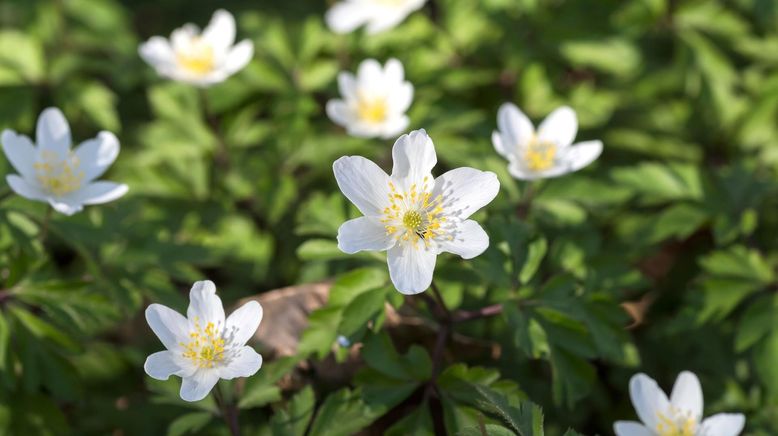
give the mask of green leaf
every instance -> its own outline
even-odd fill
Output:
[[[0,86],[4,86],[38,82],[42,80],[44,75],[44,54],[40,43],[33,36],[20,32],[7,30],[0,32]]]
[[[421,382],[429,379],[432,369],[432,363],[425,349],[417,345],[413,345],[405,355],[401,355],[396,351],[387,334],[378,334],[368,339],[362,349],[362,357],[367,365],[385,375],[401,380],[413,380]]]
[[[620,77],[628,77],[634,75],[640,67],[641,61],[641,53],[633,43],[623,38],[611,38],[588,41],[572,41],[564,43],[560,48],[563,55],[575,66],[590,67]]]
[[[295,367],[301,358],[295,356],[277,359],[263,366],[260,373],[256,376],[248,378],[244,387],[242,395],[238,403],[239,408],[244,409],[262,406],[271,402],[281,399],[281,390],[275,383]]]
[[[392,425],[385,433],[388,436],[401,436],[408,435],[423,436],[434,435],[434,429],[428,405],[423,402],[410,413]]]
[[[315,408],[315,398],[313,390],[311,386],[307,386],[294,396],[288,404],[287,409],[281,409],[276,411],[271,420],[271,427],[274,435],[285,436],[303,436],[313,416]]]
[[[701,258],[700,263],[706,273],[703,277],[701,283],[705,296],[704,308],[700,315],[702,320],[725,317],[744,299],[753,293],[766,287],[775,280],[775,272],[759,252],[740,245],[736,245],[726,249],[715,251]]]
[[[384,413],[387,410],[372,408],[363,402],[359,390],[342,389],[329,395],[321,406],[311,427],[309,436],[344,436],[353,434],[363,429]]]
[[[521,436],[543,436],[544,432],[543,427],[543,414],[540,407],[528,402],[522,402],[515,406],[510,403],[507,398],[487,388],[476,386],[476,389],[480,396],[477,401],[482,411],[496,416],[508,426],[513,431]]]
[[[168,428],[167,436],[181,436],[186,434],[195,433],[203,429],[213,418],[213,414],[206,412],[194,412],[192,413],[184,414],[173,421]]]
[[[519,279],[522,284],[528,283],[536,273],[547,251],[547,243],[545,238],[541,237],[529,243],[527,258],[519,273]]]
[[[11,306],[10,312],[26,329],[36,337],[48,339],[61,346],[65,349],[74,352],[80,349],[80,345],[62,331],[29,312],[17,306]]]
[[[346,337],[350,337],[366,326],[369,320],[374,320],[383,311],[388,292],[392,292],[393,288],[383,287],[362,293],[352,300],[345,308],[343,312],[342,319],[338,328],[338,332]]]

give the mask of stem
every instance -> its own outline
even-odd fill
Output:
[[[455,312],[454,317],[454,322],[458,323],[476,319],[480,319],[498,315],[503,312],[503,305],[498,303],[475,310],[470,311],[462,310]]]
[[[431,288],[439,306],[444,314],[445,318],[449,321],[452,320],[452,315],[446,306],[438,287],[433,280],[431,283]]]
[[[529,214],[531,207],[532,202],[536,194],[536,182],[532,181],[528,181],[522,194],[522,198],[516,208],[516,212],[517,216],[521,219],[525,219]]]
[[[212,113],[211,109],[205,89],[200,89],[200,99],[206,121],[212,130],[217,142],[214,154],[214,160],[219,167],[226,168],[229,166],[229,156],[227,147],[221,133],[220,119]]]
[[[10,189],[7,189],[0,192],[0,202],[1,202],[9,198],[10,198],[13,193],[14,192]]]
[[[234,403],[227,404],[223,397],[221,390],[221,386],[217,384],[212,392],[215,400],[221,411],[222,416],[230,431],[233,436],[240,436],[240,430],[237,411]]]
[[[439,329],[432,355],[432,370],[431,375],[424,392],[423,402],[426,403],[429,399],[436,387],[436,383],[442,364],[443,355],[448,337],[452,326],[448,323],[443,323]]]
[[[39,242],[44,243],[47,236],[48,232],[49,225],[53,211],[53,208],[47,206],[47,209],[42,222],[39,235]]]

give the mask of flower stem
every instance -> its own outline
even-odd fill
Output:
[[[229,403],[224,400],[224,397],[221,391],[221,387],[218,383],[212,392],[215,400],[221,412],[222,417],[230,430],[230,433],[234,436],[241,436],[238,418],[238,412],[233,401]]]
[[[52,214],[54,209],[48,206],[40,227],[40,231],[38,237],[42,245],[44,243],[48,234],[49,222],[50,224]]]
[[[454,313],[454,322],[458,323],[476,319],[480,319],[498,315],[503,312],[503,308],[502,304],[498,303],[492,305],[483,307],[479,309],[470,311],[464,310],[460,310]]]
[[[6,189],[1,192],[0,193],[0,202],[1,202],[9,198],[10,198],[13,193],[13,191],[9,189]]]
[[[522,193],[522,197],[516,208],[516,212],[517,216],[521,219],[525,219],[529,214],[531,208],[532,202],[537,192],[537,186],[535,181],[528,181],[525,185]]]
[[[452,321],[452,314],[446,306],[438,287],[433,280],[431,283],[431,288],[435,297],[437,303],[445,317],[448,321]]]

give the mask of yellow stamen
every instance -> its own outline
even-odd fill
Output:
[[[194,75],[198,76],[202,76],[210,72],[214,69],[215,62],[213,49],[211,45],[203,41],[199,38],[194,38],[187,50],[178,50],[176,54],[177,61],[181,68],[188,71]]]
[[[46,191],[56,196],[62,196],[79,189],[82,185],[84,176],[84,172],[79,170],[80,163],[78,158],[70,151],[65,159],[60,159],[58,153],[47,150],[41,152],[41,160],[33,164],[37,179],[42,188]]]
[[[689,416],[685,416],[675,411],[671,411],[671,417],[659,412],[657,414],[659,422],[656,426],[656,431],[659,436],[695,436],[696,432],[696,418]]]
[[[392,182],[389,182],[389,193],[388,198],[391,204],[383,210],[383,216],[380,222],[384,223],[387,235],[395,235],[395,239],[402,243],[406,242],[415,248],[419,248],[419,241],[423,242],[424,246],[428,247],[433,239],[445,236],[446,230],[442,227],[446,221],[442,204],[442,196],[438,195],[433,198],[430,191],[429,178],[425,177],[420,190],[416,184],[410,187],[409,191],[400,193]]]
[[[357,104],[357,111],[359,118],[370,123],[380,123],[386,120],[387,114],[387,107],[386,100],[382,98],[374,98],[372,99],[360,97]]]
[[[215,364],[222,362],[224,359],[225,347],[225,342],[216,326],[213,322],[209,322],[204,329],[201,328],[199,319],[195,321],[195,330],[189,334],[191,340],[187,343],[180,343],[184,350],[182,356],[190,360],[199,368],[213,368]]]
[[[539,141],[537,138],[533,138],[524,152],[524,157],[526,165],[531,171],[541,171],[546,170],[553,166],[557,150],[557,146],[553,142],[545,141]]]

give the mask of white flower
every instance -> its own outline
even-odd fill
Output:
[[[118,156],[120,146],[115,134],[105,131],[99,132],[96,138],[82,142],[75,150],[71,150],[71,135],[68,123],[61,111],[56,108],[47,108],[39,115],[36,132],[37,147],[28,137],[8,129],[3,131],[0,139],[5,155],[19,174],[8,175],[6,179],[10,187],[18,194],[28,199],[47,202],[60,213],[71,215],[82,210],[84,205],[101,204],[114,200],[124,195],[128,189],[127,185],[104,181],[93,181],[106,171]]]
[[[359,156],[349,156],[338,159],[333,166],[337,183],[344,194],[365,216],[350,220],[341,225],[338,232],[338,246],[342,251],[351,254],[364,250],[388,250],[388,263],[391,280],[399,291],[405,294],[415,294],[426,290],[431,283],[437,255],[442,252],[450,252],[467,259],[480,255],[489,245],[489,237],[478,223],[467,218],[495,198],[500,187],[495,174],[465,167],[452,170],[435,179],[430,172],[437,161],[433,142],[423,129],[402,136],[395,142],[392,152],[394,164],[391,177],[371,161]]]
[[[404,80],[404,71],[402,63],[396,59],[389,59],[383,68],[376,60],[368,59],[360,64],[356,78],[351,72],[341,72],[338,76],[338,83],[342,99],[329,100],[325,110],[332,121],[346,128],[350,135],[361,137],[380,137],[386,139],[397,135],[405,130],[409,124],[409,119],[405,114],[411,104],[413,96],[413,87],[410,82]]]
[[[571,145],[577,133],[577,119],[574,110],[568,107],[562,107],[555,110],[541,123],[537,132],[528,118],[514,104],[506,103],[500,107],[497,120],[499,130],[492,133],[492,142],[497,152],[509,161],[508,169],[511,175],[517,179],[526,180],[555,177],[579,170],[594,161],[602,153],[603,143],[598,140],[582,142]]]
[[[334,5],[327,13],[325,19],[331,30],[337,33],[348,33],[363,25],[367,25],[366,29],[369,34],[379,33],[394,27],[404,20],[409,14],[421,8],[428,0],[343,0]]]
[[[186,318],[177,312],[163,305],[151,304],[145,312],[147,323],[168,350],[149,355],[143,368],[150,377],[160,380],[167,380],[171,374],[182,378],[180,397],[186,401],[199,401],[208,394],[220,378],[229,380],[238,377],[248,377],[256,373],[262,365],[262,357],[252,347],[244,345],[254,334],[260,324],[263,314],[262,306],[256,301],[250,301],[232,313],[226,320],[221,300],[217,295],[214,283],[208,280],[195,282],[190,292],[190,302]]]
[[[206,86],[221,82],[246,66],[253,56],[253,43],[247,39],[233,46],[235,40],[236,28],[234,17],[226,10],[217,10],[208,25],[202,32],[193,24],[187,24],[173,31],[169,40],[156,35],[139,47],[139,55],[161,75],[179,81],[201,86]]]
[[[614,430],[617,436],[736,436],[740,434],[745,424],[745,417],[741,414],[717,414],[703,420],[703,397],[700,383],[696,375],[685,370],[677,378],[669,400],[654,380],[642,373],[632,377],[630,381],[630,396],[638,416],[642,422],[626,421],[619,421],[614,424]]]

